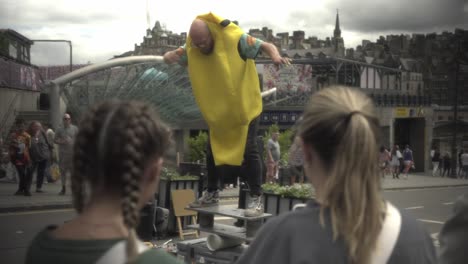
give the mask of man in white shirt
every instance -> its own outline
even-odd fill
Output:
[[[70,115],[66,113],[63,118],[63,127],[58,129],[55,135],[54,143],[59,144],[59,163],[60,171],[61,175],[62,189],[59,194],[63,196],[66,192],[66,184],[67,174],[71,173],[72,167],[72,158],[73,146],[75,138],[78,132],[78,128],[74,125],[72,123]]]
[[[468,152],[467,150],[463,150],[463,152],[461,156],[461,164],[463,172],[464,175],[461,176],[465,179],[468,179]]]

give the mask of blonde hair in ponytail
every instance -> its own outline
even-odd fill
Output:
[[[323,194],[323,201],[321,213],[321,223],[324,224],[323,217],[325,207],[329,209],[334,239],[343,238],[347,246],[350,263],[369,264],[371,252],[375,249],[375,244],[382,226],[384,205],[380,193],[380,179],[378,171],[378,144],[380,129],[371,99],[355,89],[342,87],[332,87],[320,91],[313,95],[304,112],[303,119],[299,132],[305,144],[313,147],[320,157],[326,169],[327,178],[322,190]]]

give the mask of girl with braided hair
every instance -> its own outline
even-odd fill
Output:
[[[147,104],[135,101],[108,101],[95,106],[86,113],[80,125],[73,152],[72,194],[74,206],[78,214],[75,218],[58,227],[51,226],[40,232],[31,243],[26,256],[26,263],[66,263],[70,264],[101,263],[177,263],[176,259],[161,250],[144,250],[137,237],[135,229],[139,219],[139,212],[152,197],[158,188],[160,171],[162,167],[163,157],[170,144],[170,131],[166,125],[162,123],[154,110]]]

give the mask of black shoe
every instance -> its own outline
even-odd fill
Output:
[[[31,191],[25,191],[24,194],[24,196],[32,196],[30,192]]]
[[[63,187],[61,191],[60,190],[59,195],[65,195],[66,191],[64,187]]]
[[[40,189],[36,189],[36,193],[44,193],[44,191]]]
[[[23,195],[24,193],[24,191],[23,190],[19,190],[15,192],[14,195]]]

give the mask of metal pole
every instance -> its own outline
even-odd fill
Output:
[[[454,103],[453,107],[454,113],[454,126],[452,142],[452,164],[451,177],[453,178],[457,178],[457,153],[456,149],[458,129],[458,79],[459,63],[458,59],[460,54],[460,44],[461,43],[457,42],[457,51],[455,55],[455,64],[454,97]]]
[[[72,64],[73,66],[72,61],[72,43],[71,41],[67,42],[69,43],[70,51],[70,72],[71,72],[73,71]]]
[[[52,82],[49,89],[50,103],[50,120],[52,125],[55,130],[59,127],[61,119],[60,106],[60,89],[59,84],[53,83]]]
[[[60,85],[62,84],[52,83],[49,90],[50,108],[50,119],[51,123],[55,130],[56,129],[57,129],[60,124],[61,120],[60,105]],[[72,42],[69,40],[54,40],[40,39],[38,40],[32,40],[34,44],[34,42],[61,42],[68,43],[69,45],[69,63],[70,61],[69,69],[71,73],[72,71]]]

